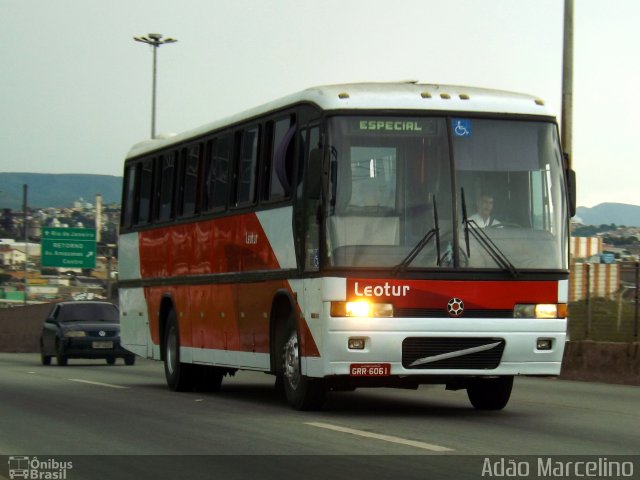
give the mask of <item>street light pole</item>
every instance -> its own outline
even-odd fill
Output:
[[[135,41],[147,44],[153,46],[153,59],[152,82],[152,104],[151,127],[151,139],[155,138],[156,103],[157,75],[157,48],[162,45],[178,42],[173,38],[163,38],[163,34],[154,33],[150,33],[146,36],[141,36],[133,37]]]

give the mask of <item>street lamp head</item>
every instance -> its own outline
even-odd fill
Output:
[[[170,37],[163,39],[163,35],[158,33],[150,33],[146,36],[139,36],[133,37],[135,41],[145,43],[155,47],[166,44],[173,43],[177,42],[177,40]]]

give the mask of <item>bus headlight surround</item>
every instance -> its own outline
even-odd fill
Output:
[[[526,318],[549,319],[566,318],[567,314],[567,304],[516,304],[514,308],[514,318]]]

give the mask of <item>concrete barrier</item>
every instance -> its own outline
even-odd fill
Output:
[[[39,345],[39,341],[44,321],[54,304],[52,303],[46,303],[12,308],[0,309],[0,352],[16,352],[27,353],[40,351]]]
[[[561,375],[561,379],[592,381],[633,385],[640,385],[640,343],[613,343],[585,341],[567,342],[565,349]],[[41,304],[0,310],[0,352],[19,352],[26,353],[39,352],[39,340],[43,323],[54,304]]]

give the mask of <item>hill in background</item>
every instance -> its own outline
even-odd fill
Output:
[[[585,225],[600,225],[604,224],[608,225],[612,224],[629,226],[640,227],[640,206],[627,204],[615,203],[602,203],[591,208],[583,207],[578,207],[574,220]]]
[[[82,174],[48,174],[26,173],[0,173],[0,208],[10,208],[16,210],[21,210],[23,201],[23,184],[28,185],[28,204],[30,208],[58,207],[72,207],[74,202],[80,198],[90,203],[95,203],[96,194],[102,194],[104,204],[115,203],[120,203],[121,199],[122,177],[104,175]]]
[[[23,184],[28,184],[28,203],[31,208],[56,207],[72,207],[74,202],[80,198],[90,203],[95,203],[95,194],[102,194],[104,204],[120,203],[121,199],[122,177],[104,175],[82,174],[48,174],[26,173],[0,173],[0,208],[22,209],[22,188]],[[583,207],[578,207],[574,220],[585,225],[594,225],[611,224],[640,227],[640,206],[620,203],[603,203],[591,208]]]

